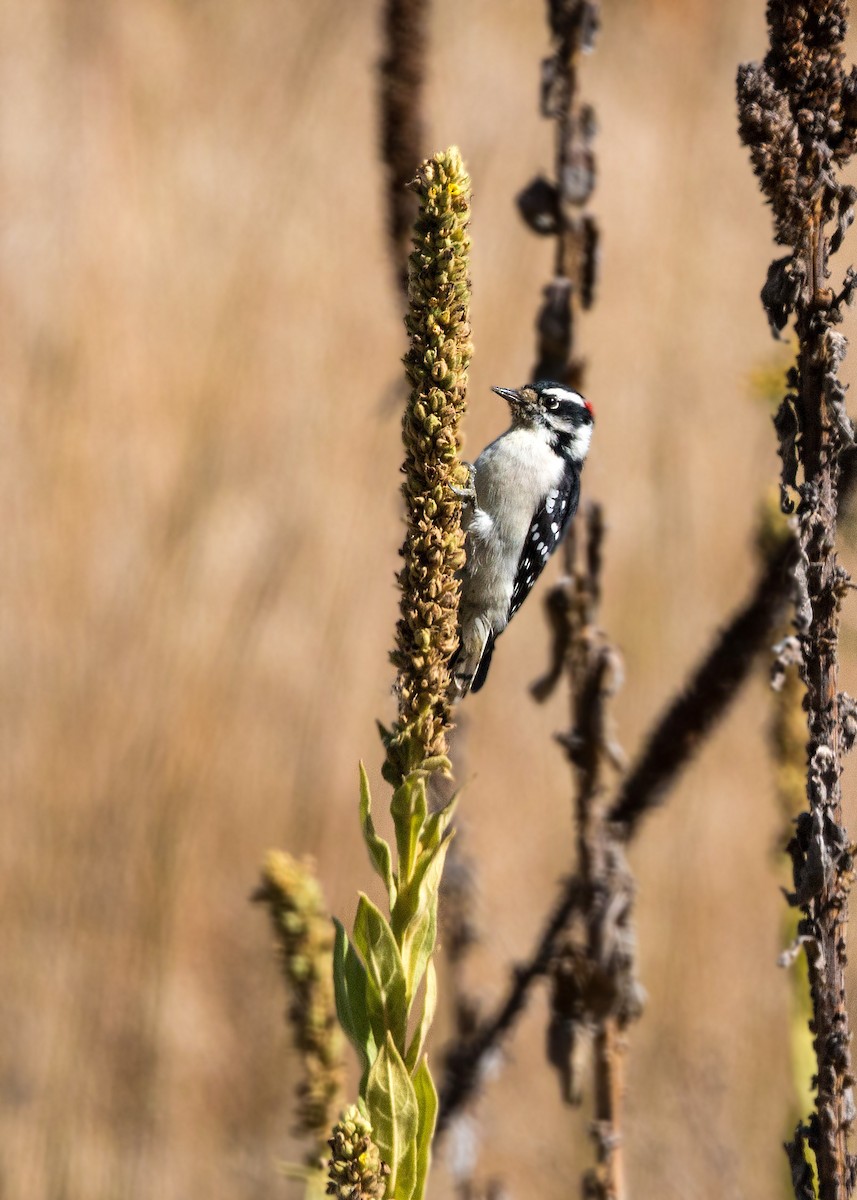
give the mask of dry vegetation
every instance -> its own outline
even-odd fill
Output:
[[[0,972],[0,1194],[37,1200],[207,1196],[212,1200],[287,1194],[274,1162],[290,1153],[290,1057],[269,933],[247,899],[268,844],[317,855],[333,910],[345,912],[366,866],[356,827],[356,760],[376,745],[375,714],[393,715],[387,649],[396,610],[399,458],[399,305],[386,255],[371,71],[378,55],[377,4],[256,0],[4,0],[0,5],[0,115],[3,590],[0,604],[3,938]],[[615,708],[629,750],[718,620],[745,592],[757,498],[778,470],[766,411],[749,399],[748,377],[772,352],[757,290],[771,256],[768,222],[735,132],[733,74],[765,44],[762,4],[612,0],[586,85],[600,115],[598,212],[604,239],[601,296],[582,334],[599,428],[584,486],[611,514],[604,622],[623,649],[629,678]],[[629,1060],[628,1171],[635,1195],[778,1197],[786,1177],[779,1141],[789,1133],[788,987],[775,965],[782,931],[772,779],[761,748],[769,704],[757,684],[635,847],[642,977],[651,997]],[[465,147],[475,191],[470,445],[481,446],[503,421],[488,386],[523,382],[532,358],[531,322],[550,255],[520,224],[512,197],[553,153],[533,101],[544,14],[525,0],[438,1],[433,38],[455,26],[454,40],[432,59],[427,99],[431,144]],[[548,637],[536,602],[522,612],[470,713],[465,828],[479,855],[481,945],[469,964],[470,986],[488,999],[530,942],[573,845],[568,774],[548,735],[565,720],[560,696],[548,711],[530,704],[525,685],[544,668]],[[578,1147],[541,1057],[545,1002],[540,996],[519,1030],[502,1081],[482,1102],[483,1167],[521,1196],[533,1176],[547,1200],[565,1195]],[[845,613],[844,687],[856,693],[854,605]],[[849,773],[845,775],[846,825],[857,827]],[[501,791],[509,803],[489,813],[486,798]]]

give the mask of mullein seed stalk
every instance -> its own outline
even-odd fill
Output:
[[[397,669],[398,720],[385,739],[387,748],[386,778],[395,785],[427,759],[446,755],[446,735],[450,726],[449,661],[456,647],[459,591],[457,573],[464,564],[464,537],[461,527],[461,503],[451,489],[464,481],[459,461],[468,365],[472,354],[468,316],[470,290],[469,255],[470,183],[458,149],[454,147],[423,162],[412,185],[419,202],[408,280],[409,310],[406,322],[411,344],[404,361],[411,389],[403,420],[406,532],[402,553],[400,617],[392,660]]]
[[[797,937],[806,954],[812,999],[817,1086],[816,1109],[807,1126],[799,1126],[789,1150],[797,1196],[806,1195],[806,1173],[800,1167],[807,1144],[816,1158],[819,1200],[843,1200],[853,1192],[856,1166],[847,1144],[854,1111],[849,1021],[845,998],[847,903],[852,863],[848,839],[842,823],[841,759],[853,740],[847,722],[854,703],[838,691],[839,608],[849,582],[836,557],[837,513],[841,450],[854,441],[844,402],[845,390],[837,375],[848,343],[835,329],[857,283],[850,268],[838,289],[831,288],[829,263],[853,218],[854,188],[840,184],[836,171],[852,157],[857,139],[857,68],[845,74],[842,44],[849,14],[845,0],[770,0],[767,12],[771,46],[763,63],[743,66],[738,73],[739,128],[762,189],[773,211],[776,239],[788,252],[772,263],[761,296],[772,330],[777,335],[793,319],[798,348],[797,365],[786,376],[787,392],[775,419],[782,465],[781,493],[784,510],[797,509],[799,551],[793,574],[794,624],[800,670],[807,692],[806,809],[798,818],[790,847],[795,882],[791,902],[801,910]]]
[[[261,883],[253,898],[267,906],[278,947],[283,974],[292,1000],[286,1014],[302,1062],[303,1077],[297,1088],[298,1114],[297,1131],[311,1137],[315,1144],[308,1161],[318,1165],[341,1089],[344,1041],[336,1018],[332,977],[334,933],[332,922],[310,860],[298,861],[281,851],[269,851],[264,863]]]
[[[372,1126],[355,1104],[347,1108],[333,1128],[328,1143],[331,1153],[328,1163],[328,1179],[326,1193],[340,1200],[383,1200],[390,1171],[388,1165],[382,1161],[379,1150],[372,1139]]]
[[[794,831],[794,824],[805,805],[805,758],[806,722],[804,709],[806,690],[798,670],[799,651],[785,615],[775,634],[775,659],[770,674],[771,715],[768,732],[774,776],[774,789],[782,825],[777,837],[777,858],[783,855]],[[790,1126],[801,1130],[814,1104],[814,1096],[811,1084],[815,1068],[811,1030],[807,1027],[813,1018],[805,956],[801,955],[798,937],[800,911],[790,906],[783,916],[784,941],[793,947],[780,956],[780,966],[789,969],[790,1005],[789,1030],[794,1096],[794,1104],[789,1115]],[[756,540],[760,558],[765,561],[777,554],[794,537],[773,488],[761,505]],[[789,1157],[794,1187],[799,1196],[804,1188],[814,1197],[817,1193],[814,1157],[800,1134],[791,1144]],[[776,403],[780,400],[781,372],[776,377]]]
[[[403,420],[406,534],[400,575],[401,604],[396,647],[398,718],[392,730],[381,730],[386,750],[384,777],[393,787],[390,808],[396,844],[388,844],[375,829],[368,778],[361,766],[359,821],[371,864],[385,887],[389,915],[361,892],[351,932],[337,921],[333,973],[338,1017],[361,1061],[360,1112],[371,1127],[371,1140],[386,1167],[384,1189],[390,1200],[424,1200],[439,1102],[425,1050],[438,996],[435,965],[439,888],[451,837],[455,798],[436,811],[429,811],[428,788],[433,776],[451,771],[445,752],[449,715],[449,662],[457,644],[458,574],[464,560],[460,501],[454,489],[462,481],[459,454],[467,368],[471,353],[468,319],[469,183],[459,152],[454,148],[422,163],[413,184],[419,206],[409,267],[409,352],[404,359],[411,390]],[[334,1170],[338,1148],[344,1153],[358,1135],[337,1131],[332,1138],[331,1188],[344,1199],[370,1193],[350,1177],[348,1164]]]

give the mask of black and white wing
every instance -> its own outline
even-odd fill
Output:
[[[577,510],[580,492],[580,480],[578,470],[569,470],[557,486],[549,492],[536,512],[524,543],[513,588],[509,613],[509,621],[521,606],[544,568],[549,558],[562,540],[569,522]]]

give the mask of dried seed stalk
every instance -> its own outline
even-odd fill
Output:
[[[797,540],[791,535],[771,551],[749,596],[730,618],[662,712],[657,715],[639,753],[626,774],[609,814],[610,823],[622,827],[624,840],[631,842],[638,831],[644,817],[659,806],[734,700],[750,674],[759,654],[769,647],[786,614],[790,595],[790,566],[797,554]],[[564,930],[581,901],[581,882],[576,874],[568,879],[527,960],[515,966],[506,995],[499,1000],[493,1015],[485,1018],[470,1037],[448,1048],[439,1129],[444,1128],[477,1087],[484,1057],[508,1034],[524,1008],[531,985],[545,974]],[[550,605],[548,611],[554,631],[555,645],[550,672],[532,687],[538,699],[548,694],[561,676],[567,642]],[[840,480],[840,507],[855,484],[854,453],[843,454],[843,466],[850,465]]]
[[[853,217],[854,189],[840,184],[835,171],[852,156],[857,138],[857,68],[844,72],[842,42],[848,24],[845,0],[773,0],[768,5],[770,48],[763,64],[744,65],[738,74],[739,128],[774,216],[776,238],[790,253],[772,264],[761,296],[775,335],[794,317],[798,346],[798,364],[787,375],[788,392],[775,419],[783,465],[781,489],[784,509],[793,508],[792,493],[798,492],[799,553],[794,571],[795,628],[807,698],[807,811],[799,817],[790,847],[796,887],[791,901],[802,909],[797,933],[808,958],[817,1067],[817,1108],[807,1128],[799,1127],[789,1153],[795,1164],[806,1141],[816,1158],[820,1200],[844,1200],[854,1188],[856,1162],[846,1146],[853,1115],[850,1033],[844,987],[848,884],[852,862],[842,818],[841,783],[844,717],[851,704],[838,691],[839,608],[848,580],[835,555],[840,449],[854,440],[838,372],[847,343],[835,329],[856,284],[850,269],[838,293],[829,288],[829,262]],[[805,1190],[796,1175],[796,1195]]]
[[[628,840],[637,832],[641,819],[662,802],[680,774],[724,715],[751,673],[758,654],[769,645],[788,608],[790,572],[797,555],[796,543],[791,537],[772,552],[747,600],[735,611],[652,726],[643,743],[643,747],[624,779],[610,813],[610,820],[623,826]]]
[[[311,860],[300,862],[283,852],[270,850],[264,862],[261,882],[252,899],[266,904],[279,950],[283,972],[291,997],[287,1015],[302,1062],[303,1077],[298,1087],[298,1131],[312,1136],[315,1144],[308,1161],[317,1166],[342,1086],[344,1044],[335,1013],[332,972],[333,956],[333,928]]]
[[[604,765],[620,766],[624,760],[613,736],[607,705],[622,678],[621,660],[598,625],[603,528],[600,507],[590,505],[584,523],[576,522],[565,548],[567,575],[547,600],[560,644],[567,646],[564,665],[569,687],[572,725],[569,733],[561,738],[575,775],[578,870],[582,901],[549,969],[553,985],[552,1016],[548,1039],[551,1061],[559,1069],[567,1101],[576,1102],[582,1090],[576,1075],[575,1049],[580,1041],[591,1037],[595,1113],[590,1130],[596,1154],[596,1167],[585,1174],[583,1194],[594,1200],[623,1200],[626,1195],[622,1141],[622,1110],[627,1026],[642,1012],[642,991],[635,976],[636,942],[633,921],[634,881],[625,862],[621,837],[606,819]]]
[[[422,163],[413,185],[420,204],[414,231],[414,248],[409,261],[409,314],[405,322],[412,342],[403,362],[412,388],[403,421],[406,520],[407,530],[402,552],[404,565],[400,573],[401,613],[392,660],[398,671],[396,686],[399,714],[395,729],[385,737],[387,748],[386,778],[396,785],[426,759],[444,755],[449,724],[449,660],[457,644],[458,572],[464,562],[464,540],[461,528],[461,505],[451,486],[463,482],[459,463],[461,419],[464,413],[467,369],[472,352],[468,319],[470,184],[458,149],[453,148]]]
[[[578,314],[592,304],[598,267],[598,225],[586,208],[595,184],[595,161],[592,146],[595,134],[595,118],[592,108],[577,98],[577,75],[581,54],[591,49],[601,20],[598,0],[548,0],[548,11],[553,49],[551,55],[542,62],[541,85],[541,114],[555,123],[555,180],[535,179],[518,196],[518,206],[524,220],[535,233],[555,237],[554,277],[544,290],[543,303],[537,318],[537,359],[532,378],[556,380],[578,389],[582,387],[584,360],[574,355],[574,327]]]
[[[416,212],[416,200],[409,186],[423,156],[424,130],[422,103],[426,71],[426,50],[431,4],[426,0],[385,0],[382,22],[383,52],[379,67],[380,146],[386,173],[387,230],[396,277],[403,294],[407,298],[407,267],[412,227]]]

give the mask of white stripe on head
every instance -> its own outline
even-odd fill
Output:
[[[587,403],[581,395],[572,390],[557,385],[543,390],[542,394],[556,399],[560,401],[568,401],[576,403],[583,407],[587,407]]]

